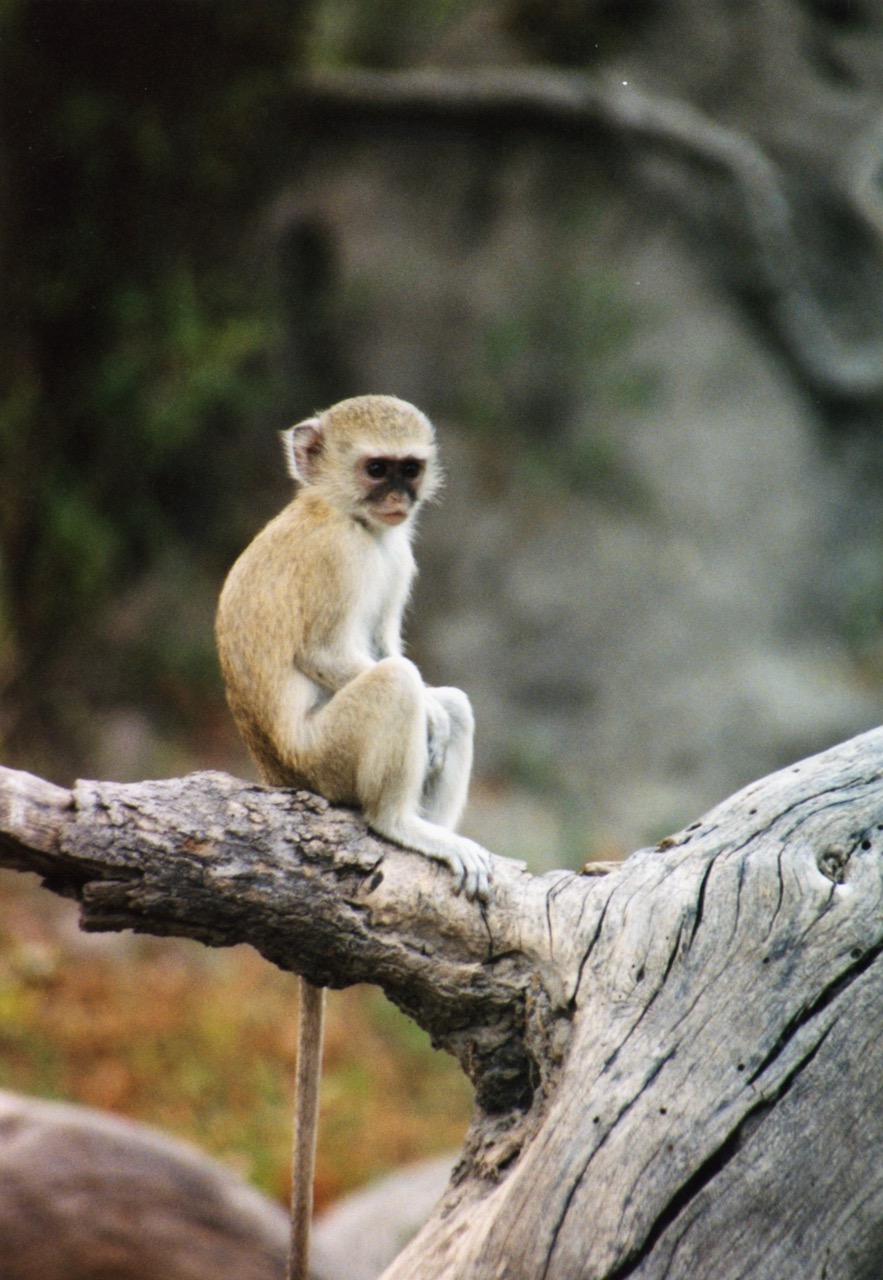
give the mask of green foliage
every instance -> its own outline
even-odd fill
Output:
[[[114,344],[96,361],[91,399],[107,423],[128,417],[131,433],[143,447],[142,461],[150,468],[174,458],[201,438],[208,426],[225,414],[239,420],[261,406],[266,375],[260,366],[262,355],[275,341],[274,327],[264,314],[214,305],[199,296],[191,265],[176,262],[152,290],[123,289],[111,299],[114,325]]]
[[[445,26],[474,8],[475,0],[422,0],[418,5],[411,0],[326,0],[316,8],[307,43],[308,61],[316,67],[336,67],[354,64],[377,68],[392,69],[412,64],[424,57]]]
[[[0,296],[0,378],[0,626],[5,634],[2,669],[32,689],[42,687],[69,633],[97,616],[106,600],[175,548],[188,547],[191,577],[224,542],[229,493],[241,484],[237,438],[271,412],[279,392],[272,359],[280,341],[273,282],[257,280],[245,245],[251,211],[273,177],[265,145],[274,104],[295,60],[307,5],[273,0],[255,7],[222,2],[204,7],[177,0],[122,6],[95,0],[60,7],[51,0],[24,0],[4,8],[0,77],[3,140],[10,174],[4,290]]]

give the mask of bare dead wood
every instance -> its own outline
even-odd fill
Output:
[[[499,858],[495,898],[485,910],[451,895],[444,871],[370,836],[358,818],[305,794],[251,787],[217,773],[133,786],[81,782],[71,794],[8,770],[0,777],[0,863],[46,875],[50,886],[80,898],[85,927],[185,934],[216,945],[248,940],[274,962],[324,985],[375,981],[459,1059],[476,1084],[478,1107],[455,1180],[431,1221],[385,1274],[394,1277],[692,1280],[864,1278],[881,1274],[883,1079],[883,731],[877,730],[752,785],[659,847],[640,851],[605,878],[557,872],[535,878]]]
[[[486,131],[504,128],[532,128],[578,137],[591,146],[608,137],[624,148],[659,147],[687,162],[680,184],[685,203],[698,207],[709,200],[709,176],[722,176],[726,187],[719,214],[727,226],[738,227],[750,249],[750,259],[743,272],[758,283],[757,292],[784,343],[813,387],[828,394],[849,399],[876,399],[883,391],[883,343],[877,333],[864,338],[853,319],[839,325],[830,301],[819,296],[811,280],[806,253],[796,233],[802,217],[789,192],[790,178],[758,140],[687,103],[611,76],[520,67],[516,69],[424,70],[395,73],[362,71],[328,72],[300,82],[291,90],[290,103],[299,118],[339,128],[384,123],[411,129],[442,125]],[[850,210],[858,233],[866,234],[881,259],[879,177],[882,166],[879,117],[873,113],[863,132],[857,160],[836,195],[843,209]]]

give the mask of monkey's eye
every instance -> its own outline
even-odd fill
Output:
[[[414,459],[407,459],[401,465],[400,471],[403,478],[409,480],[417,479],[421,475],[423,468],[423,464],[420,460]]]
[[[389,463],[384,459],[369,459],[365,465],[366,474],[372,479],[379,480],[385,478],[389,472]]]

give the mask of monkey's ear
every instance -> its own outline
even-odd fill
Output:
[[[300,484],[309,484],[313,478],[316,459],[322,448],[322,432],[320,419],[314,416],[280,432],[281,440],[287,468],[291,478]]]

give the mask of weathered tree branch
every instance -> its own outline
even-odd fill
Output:
[[[185,934],[215,944],[249,941],[275,963],[327,984],[375,981],[459,1058],[477,1084],[479,1106],[454,1185],[427,1226],[386,1273],[388,1277],[708,1280],[871,1277],[882,1273],[883,1145],[883,730],[876,730],[752,785],[658,848],[642,850],[601,880],[560,871],[535,878],[499,858],[495,898],[485,910],[451,895],[445,872],[368,834],[358,818],[305,794],[251,787],[216,773],[132,786],[80,782],[71,793],[8,769],[0,774],[0,863],[41,873],[51,888],[80,898],[85,927]]]
[[[883,391],[883,343],[877,335],[863,340],[836,323],[831,306],[816,294],[806,268],[806,253],[794,231],[800,218],[789,194],[787,175],[757,141],[738,129],[720,123],[686,102],[669,99],[614,77],[520,68],[509,70],[427,70],[397,73],[359,71],[326,73],[296,85],[290,99],[297,112],[317,122],[359,124],[374,121],[402,125],[451,124],[470,128],[530,127],[577,135],[590,142],[601,135],[667,149],[699,168],[699,185],[684,182],[684,192],[702,190],[701,204],[708,201],[708,174],[722,175],[728,187],[720,212],[725,223],[736,221],[752,251],[745,273],[763,282],[759,292],[782,341],[811,383],[821,391],[843,398],[877,398]],[[852,181],[837,194],[881,256],[879,203],[870,196],[883,162],[879,149],[880,128],[875,118]]]
[[[197,773],[182,779],[127,785],[81,781],[69,792],[26,774],[0,768],[0,865],[41,873],[49,889],[80,900],[82,927],[91,931],[124,929],[194,938],[211,946],[248,942],[280,968],[302,974],[319,986],[338,987],[364,981],[376,983],[460,1060],[491,1107],[509,1105],[511,1089],[522,1097],[536,1066],[524,1057],[522,1027],[526,970],[509,957],[531,955],[541,969],[549,962],[542,913],[525,901],[544,889],[514,864],[498,859],[495,914],[499,923],[492,933],[485,910],[452,894],[450,876],[441,868],[370,835],[360,818],[311,794],[249,785],[219,773]],[[534,931],[520,922],[536,920]]]

